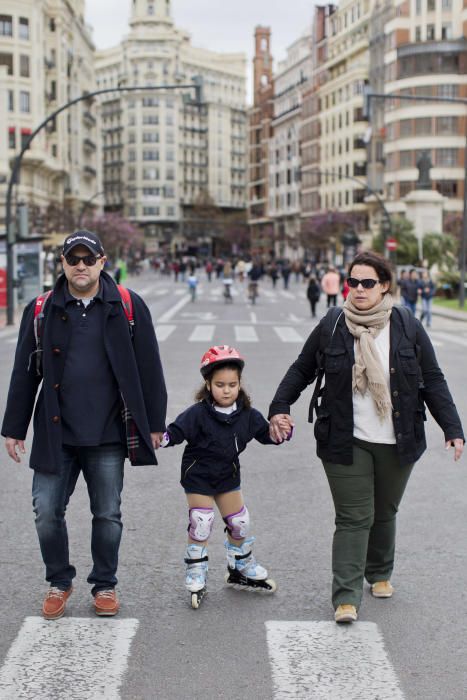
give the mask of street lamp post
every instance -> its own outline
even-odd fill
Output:
[[[7,325],[14,325],[14,282],[13,278],[14,260],[14,247],[16,239],[12,218],[12,202],[13,186],[18,183],[20,170],[23,157],[36,135],[62,112],[82,101],[88,101],[98,95],[121,92],[161,91],[179,89],[195,89],[195,102],[201,104],[203,97],[203,82],[201,76],[193,76],[193,83],[156,86],[142,86],[128,87],[122,86],[97,90],[80,96],[66,103],[45,118],[28,137],[14,163],[8,183],[5,207],[6,246],[7,260]]]
[[[461,249],[460,270],[459,305],[463,309],[465,302],[466,259],[467,251],[467,132],[464,153],[464,185],[463,208],[463,219]],[[373,93],[365,90],[365,104],[364,109],[365,115],[369,120],[371,117],[371,99],[395,100],[394,99],[413,101],[430,102],[438,103],[441,102],[467,105],[467,98],[445,97],[435,97],[428,95],[396,95],[381,93]],[[467,123],[467,115],[465,120]]]

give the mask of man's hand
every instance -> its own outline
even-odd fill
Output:
[[[464,442],[462,438],[457,438],[453,440],[448,440],[445,444],[446,450],[449,450],[450,447],[454,447],[454,461],[458,461],[463,453],[464,446]]]
[[[15,462],[20,463],[21,461],[20,457],[17,451],[17,447],[20,453],[25,454],[26,452],[24,441],[9,437],[5,438],[5,446],[8,454]]]
[[[281,443],[288,438],[294,425],[290,415],[286,414],[275,414],[270,421],[270,436],[273,441],[277,443]]]
[[[157,432],[155,433],[151,433],[151,438],[153,447],[156,451],[161,445],[161,442],[163,438],[163,432]]]

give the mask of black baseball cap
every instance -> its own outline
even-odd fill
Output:
[[[78,230],[65,238],[63,245],[62,255],[66,256],[75,246],[81,245],[86,247],[96,256],[104,254],[104,250],[101,242],[98,236],[94,233],[87,230]]]

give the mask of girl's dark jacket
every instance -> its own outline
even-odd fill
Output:
[[[240,400],[237,401],[237,409],[229,415],[215,410],[209,401],[204,399],[188,408],[183,412],[168,426],[167,431],[170,437],[170,445],[187,442],[182,459],[182,475],[195,460],[198,467],[210,471],[217,471],[230,470],[233,464],[239,470],[239,454],[245,450],[248,443],[254,438],[262,444],[277,444],[269,437],[269,423],[259,411],[253,408],[245,408]]]
[[[401,315],[394,306],[390,321],[390,387],[392,403],[392,417],[401,466],[411,464],[418,460],[426,448],[424,425],[426,405],[444,433],[446,441],[464,437],[461,422],[443,374],[439,368],[431,342],[421,323],[414,318],[416,326],[415,346],[406,335]],[[320,348],[320,338],[326,323],[326,315],[309,336],[298,358],[290,367],[280,384],[270,406],[269,417],[281,413],[290,414],[290,407],[299,397],[302,391],[315,379],[318,366],[319,351],[324,352],[325,386],[314,429],[318,456],[325,461],[350,465],[353,460],[353,427],[352,368],[354,364],[354,339],[348,330],[343,312],[338,321],[333,337],[326,348]]]
[[[36,343],[34,331],[34,318],[35,300],[30,302],[23,313],[1,435],[21,440],[25,439],[33,410],[38,387],[42,383],[34,413],[34,432],[30,458],[30,468],[40,472],[58,473],[62,462],[62,434],[60,416],[59,390],[66,360],[69,335],[64,293],[65,276],[61,274],[47,303],[41,331],[43,377],[37,376],[35,357]],[[129,326],[116,285],[107,273],[101,272],[104,313],[103,341],[108,358],[123,398],[136,426],[136,433],[133,438],[134,449],[131,460],[133,464],[157,464],[150,433],[165,431],[167,395],[157,342],[149,310],[143,300],[131,291],[134,320],[133,340],[129,332]]]

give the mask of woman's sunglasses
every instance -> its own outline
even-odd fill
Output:
[[[95,265],[98,259],[103,256],[96,256],[91,254],[84,256],[77,256],[72,254],[68,254],[64,256],[67,264],[70,266],[77,266],[81,261],[84,262],[85,266],[90,267]]]
[[[374,289],[375,285],[379,283],[379,280],[371,279],[370,278],[366,279],[360,279],[349,277],[347,279],[347,283],[350,288],[357,288],[360,284],[365,289]]]

